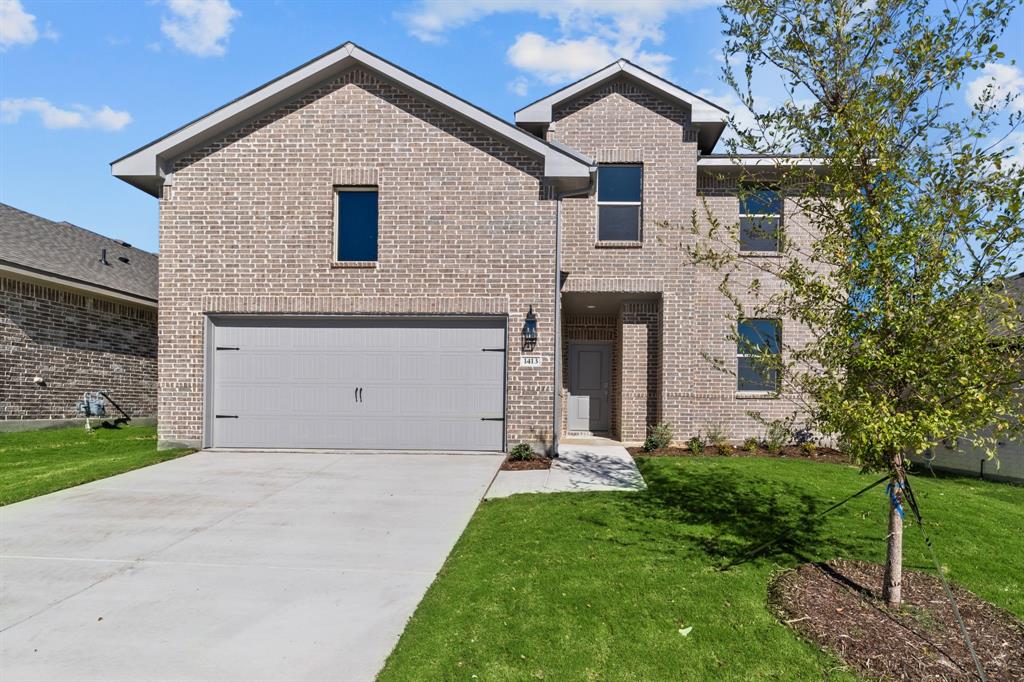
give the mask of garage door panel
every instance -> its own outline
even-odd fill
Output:
[[[213,444],[220,447],[499,450],[503,447],[504,373],[504,320],[424,319],[253,319],[221,318],[214,320],[214,345],[239,349],[215,351],[212,364],[214,413],[238,418],[213,420]]]

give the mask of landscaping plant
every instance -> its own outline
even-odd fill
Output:
[[[724,24],[724,78],[752,114],[747,125],[734,119],[731,152],[743,150],[776,159],[772,182],[786,199],[786,226],[799,214],[811,228],[781,242],[779,258],[746,259],[737,252],[736,226],[723,224],[709,207],[694,213],[686,249],[693,259],[721,273],[722,289],[736,304],[736,317],[774,318],[810,334],[783,334],[782,356],[763,355],[762,362],[781,373],[783,395],[803,397],[795,407],[815,431],[838,438],[864,470],[889,473],[891,498],[883,596],[892,607],[901,603],[902,522],[906,460],[941,439],[960,437],[988,450],[1020,426],[1011,415],[1019,414],[1022,358],[1021,307],[1004,284],[1019,266],[1024,237],[1024,170],[1009,144],[1019,134],[1024,106],[994,85],[969,88],[969,111],[961,114],[966,77],[1006,59],[997,46],[1018,0],[877,0],[726,0],[720,13]],[[754,93],[763,75],[785,85],[788,96],[765,101]],[[817,160],[814,164],[793,164],[784,159],[794,155]],[[794,337],[812,339],[802,346],[792,343]]]
[[[704,453],[705,444],[699,435],[690,438],[687,445],[692,454],[698,456]]]
[[[662,422],[650,427],[648,435],[643,445],[643,449],[648,452],[667,448],[672,442],[674,435],[670,424],[666,422]]]
[[[528,443],[520,442],[509,451],[508,458],[511,461],[531,461],[536,457],[533,448]]]

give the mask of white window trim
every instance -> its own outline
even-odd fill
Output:
[[[744,254],[760,255],[771,254],[777,254],[781,252],[783,223],[784,200],[781,191],[769,187],[757,187],[752,190],[755,193],[759,191],[767,189],[775,192],[779,199],[779,213],[743,213],[742,208],[743,202],[741,197],[739,218],[741,222],[745,218],[775,218],[779,221],[776,230],[776,245],[774,250],[767,251],[757,250],[746,250],[742,248],[742,235],[739,235],[740,241],[740,252]]]
[[[644,229],[643,222],[644,168],[643,163],[601,163],[596,175],[595,188],[596,214],[595,223],[595,243],[623,244],[639,244],[643,242]],[[641,200],[636,202],[599,201],[600,168],[610,168],[612,167],[640,168],[640,178]],[[638,215],[638,234],[636,240],[602,240],[600,236],[600,210],[601,206],[635,206],[639,208]]]
[[[777,353],[771,354],[781,356],[782,352],[782,322],[776,318],[747,318],[744,320],[740,320],[737,324],[737,346],[736,359],[737,383],[736,392],[743,395],[756,394],[770,395],[776,393],[780,388],[781,378],[777,377],[776,381],[777,385],[774,389],[744,389],[739,387],[739,360],[742,358],[756,358],[761,357],[764,353],[744,353],[740,352],[739,347],[740,331],[739,326],[745,321],[768,320],[774,323],[776,331],[776,339],[779,349]]]
[[[363,268],[375,268],[380,258],[379,246],[380,240],[380,218],[379,209],[380,189],[378,185],[336,185],[332,187],[333,215],[333,238],[331,260],[333,266],[338,267]],[[378,260],[372,261],[339,260],[340,216],[340,193],[345,192],[371,192],[378,192],[378,231],[377,235],[378,247]]]

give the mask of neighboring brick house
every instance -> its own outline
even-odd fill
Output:
[[[682,438],[715,422],[737,439],[760,431],[749,411],[776,417],[789,410],[729,341],[732,310],[711,272],[688,264],[679,242],[692,237],[655,224],[684,223],[705,200],[726,219],[737,220],[740,208],[733,181],[744,163],[711,153],[727,122],[726,111],[623,60],[520,111],[511,125],[349,42],[111,164],[115,175],[160,199],[161,266],[160,444],[261,448],[314,447],[406,449],[499,450],[521,440],[549,446],[555,433],[595,433],[639,441],[652,423],[669,420]],[[741,368],[739,380],[710,365],[707,353],[728,357]],[[750,257],[772,257],[763,242]]]
[[[86,393],[103,391],[132,416],[156,416],[157,392],[157,256],[66,222],[54,222],[0,203],[0,430],[49,425],[78,416],[76,407]]]

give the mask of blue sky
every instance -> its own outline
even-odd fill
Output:
[[[109,162],[349,39],[508,120],[519,107],[623,55],[686,87],[734,109],[736,101],[719,81],[719,22],[715,3],[707,0],[421,0],[402,2],[308,2],[221,0],[159,0],[123,2],[0,0],[0,201],[54,220],[65,220],[150,250],[157,250],[157,200],[110,176]],[[1024,90],[1024,74],[1009,61],[1024,59],[1024,12],[1018,12],[1003,45],[1008,59],[981,75],[994,78],[1008,90]]]

